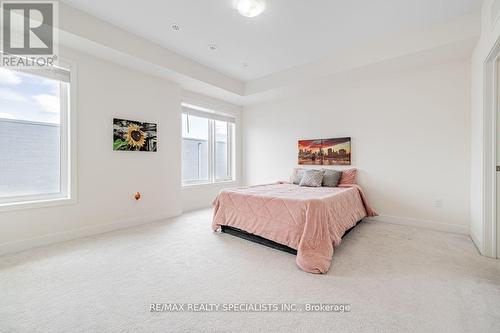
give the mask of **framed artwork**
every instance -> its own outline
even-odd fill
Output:
[[[303,165],[351,165],[351,137],[345,137],[343,138],[315,139],[316,140],[298,140],[298,164]]]
[[[157,152],[157,125],[152,123],[146,123],[135,121],[113,118],[113,150],[118,151],[140,151]]]

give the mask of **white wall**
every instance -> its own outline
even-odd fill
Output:
[[[485,0],[482,7],[481,36],[472,56],[471,63],[471,189],[470,193],[471,207],[471,236],[474,241],[481,252],[486,255],[492,255],[491,242],[485,242],[485,237],[488,233],[487,229],[485,233],[485,204],[491,199],[484,197],[485,178],[484,167],[486,163],[492,163],[485,151],[488,147],[489,143],[485,141],[485,128],[490,124],[485,124],[484,119],[485,115],[484,111],[485,107],[484,101],[485,89],[484,83],[485,79],[485,61],[493,48],[500,35],[500,25],[498,22],[498,16],[494,14],[500,6],[500,0]]]
[[[500,128],[500,107],[497,100],[500,100],[500,59],[496,62],[497,68],[496,78],[497,88],[497,97],[496,120],[496,125],[499,130]],[[496,213],[496,250],[497,248],[496,258],[500,258],[500,251],[499,253],[500,245],[500,214]],[[496,172],[496,194],[497,192],[496,199],[496,211],[499,212],[500,202],[500,172]],[[496,145],[496,165],[500,165],[500,143],[499,145],[500,137],[497,133],[496,138],[497,147]]]
[[[181,93],[179,88],[165,80],[141,73],[74,51],[63,49],[60,56],[77,63],[77,87],[78,167],[78,202],[72,205],[6,212],[0,212],[0,252],[22,249],[29,246],[95,233],[180,214],[182,210],[181,202],[180,133],[180,111]],[[133,152],[113,152],[112,147],[112,117],[158,123],[158,153]],[[138,190],[144,195],[137,203],[132,196]]]
[[[427,65],[390,72],[369,72],[355,80],[325,82],[322,89],[314,92],[307,92],[282,100],[245,108],[243,115],[244,129],[244,164],[245,179],[249,185],[287,179],[292,169],[297,166],[297,140],[348,136],[352,136],[353,165],[360,170],[360,181],[373,205],[383,216],[398,217],[418,223],[450,224],[449,230],[468,232],[469,216],[470,143],[469,136],[469,62],[464,60],[453,63]],[[433,207],[436,200],[442,200],[442,208]]]

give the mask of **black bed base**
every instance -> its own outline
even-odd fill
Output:
[[[228,234],[250,241],[256,243],[278,250],[289,253],[295,255],[297,254],[297,250],[291,248],[285,245],[275,242],[254,234],[249,233],[240,229],[229,226],[221,226],[221,231]],[[362,220],[355,225],[346,231],[342,237],[343,238],[355,228]]]

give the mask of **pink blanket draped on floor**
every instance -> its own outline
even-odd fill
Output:
[[[330,269],[334,247],[338,246],[345,231],[352,227],[359,221],[367,216],[377,216],[376,212],[369,205],[363,192],[359,186],[352,185],[333,188],[329,187],[306,187],[285,183],[273,184],[245,187],[221,191],[214,201],[214,213],[212,226],[213,230],[218,230],[222,225],[229,226],[263,237],[297,250],[296,264],[306,272],[315,273],[325,273]]]

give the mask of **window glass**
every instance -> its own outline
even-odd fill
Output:
[[[234,138],[234,121],[229,117],[208,113],[201,112],[195,111],[186,111],[182,116],[182,180],[184,184],[191,184],[222,181],[233,180],[233,167],[232,162]]]
[[[228,123],[223,121],[217,121],[216,119],[215,124],[215,179],[225,179],[230,176],[229,172],[228,153],[229,142],[228,141],[229,136],[228,129]]]
[[[61,192],[61,88],[68,88],[66,83],[40,76],[0,68],[0,198],[57,193]]]
[[[184,182],[203,181],[209,181],[209,153],[209,119],[183,114],[182,117],[182,178]]]

